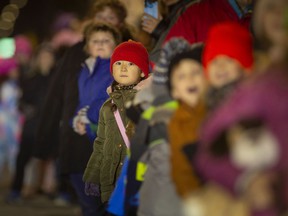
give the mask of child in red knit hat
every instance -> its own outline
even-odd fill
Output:
[[[149,69],[149,61],[148,52],[142,44],[131,40],[127,42],[124,42],[116,47],[112,55],[110,65],[111,72],[114,78],[114,81],[112,85],[112,92],[109,99],[104,103],[100,111],[100,114],[97,133],[97,137],[94,142],[94,150],[87,165],[84,175],[84,180],[86,183],[85,193],[89,195],[100,196],[103,203],[107,202],[115,186],[115,184],[120,173],[127,153],[127,148],[129,148],[129,135],[133,134],[134,128],[130,121],[125,114],[125,103],[133,98],[136,93],[136,89],[132,89],[142,80],[148,77]]]
[[[253,64],[253,56],[252,37],[247,29],[234,22],[223,22],[225,23],[218,24],[211,28],[206,43],[203,55],[203,63],[205,68],[206,76],[210,84],[210,90],[208,91],[207,102],[209,108],[212,109],[216,108],[238,83],[251,71]]]

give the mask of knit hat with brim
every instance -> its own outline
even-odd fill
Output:
[[[158,60],[155,65],[153,72],[152,85],[152,90],[154,95],[169,95],[168,88],[169,79],[168,72],[171,61],[173,59],[181,53],[189,52],[188,51],[192,49],[189,43],[189,42],[182,38],[180,38],[174,37],[176,38],[172,38],[167,42],[166,42],[161,50],[159,59]]]
[[[213,59],[220,55],[224,55],[234,59],[239,62],[241,66],[245,69],[251,69],[253,64],[253,55],[252,36],[248,30],[237,23],[233,22],[226,22],[218,24],[214,25],[208,34],[208,38],[206,44],[203,55],[203,64],[205,69]]]
[[[111,57],[110,65],[110,69],[111,73],[113,72],[112,67],[113,69],[113,64],[118,61],[128,61],[133,63],[137,65],[142,71],[145,75],[146,79],[148,77],[149,73],[150,66],[149,61],[149,55],[146,49],[140,42],[137,42],[131,40],[122,43],[116,47]]]

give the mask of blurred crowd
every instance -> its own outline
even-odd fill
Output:
[[[52,199],[56,205],[69,206],[76,199],[84,216],[100,215],[179,216],[282,216],[288,215],[288,103],[288,2],[284,0],[151,0],[139,1],[139,9],[129,0],[94,0],[83,19],[71,13],[63,13],[57,17],[51,27],[51,34],[40,42],[24,34],[0,39],[0,182],[8,172],[10,179],[8,192],[4,200],[13,206],[21,203],[25,197],[41,193]]]

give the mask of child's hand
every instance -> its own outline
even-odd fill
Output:
[[[85,123],[83,123],[80,119],[79,117],[79,119],[76,123],[76,132],[81,135],[82,135],[86,134],[86,130]]]
[[[148,14],[144,13],[143,17],[142,18],[142,29],[147,32],[151,34],[155,29],[161,20],[163,19],[161,15],[157,20],[155,17],[154,17]]]

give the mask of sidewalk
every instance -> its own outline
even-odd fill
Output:
[[[0,187],[0,216],[81,216],[81,211],[78,205],[74,205],[63,207],[59,207],[54,204],[52,199],[49,199],[47,196],[39,194],[34,196],[30,198],[25,198],[21,203],[13,204],[13,205],[5,203],[5,196],[7,196],[10,183],[10,178],[8,174],[4,172],[1,176]]]
[[[0,215],[3,216],[79,216],[81,215],[79,207],[74,205],[67,207],[58,207],[53,204],[53,201],[42,195],[28,199],[24,200],[21,203],[12,205],[6,204],[4,201],[4,193],[0,193]]]

